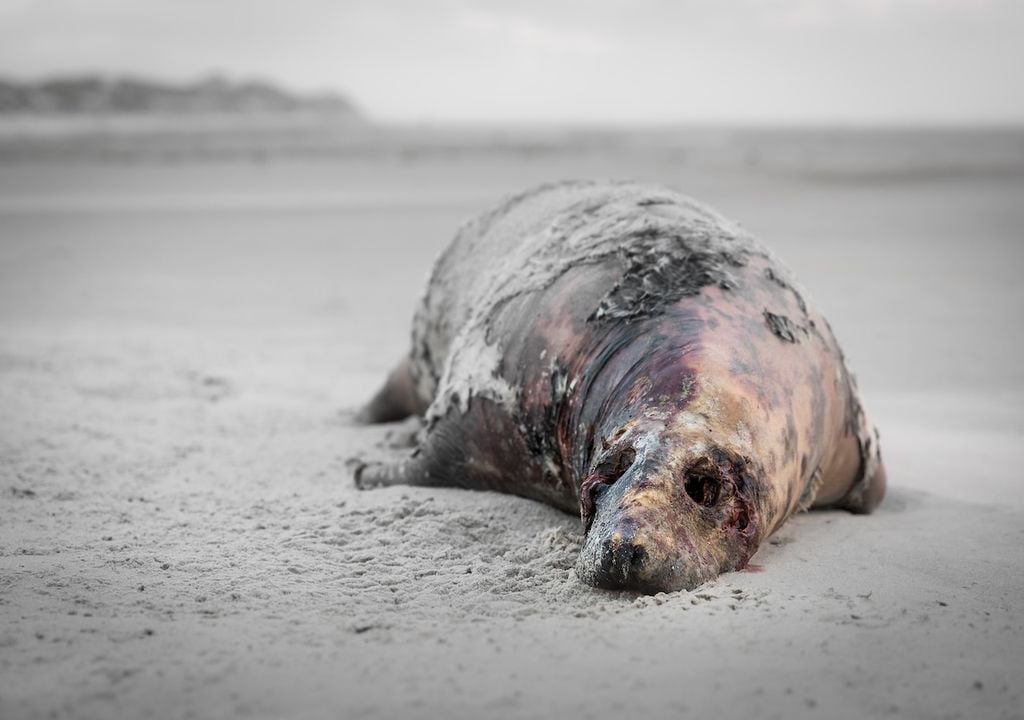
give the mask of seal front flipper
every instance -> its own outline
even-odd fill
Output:
[[[473,396],[464,411],[453,406],[442,415],[434,415],[420,435],[418,445],[413,452],[391,462],[357,461],[354,476],[357,487],[365,488],[400,484],[439,487],[458,487],[471,490],[488,490],[515,494],[545,502],[570,512],[578,512],[578,499],[573,488],[562,481],[558,476],[545,472],[545,466],[532,455],[516,423],[501,405],[485,397]]]
[[[458,486],[470,488],[475,487],[472,473],[467,473],[459,450],[467,444],[462,427],[457,423],[441,420],[421,430],[406,446],[413,449],[401,452],[400,456],[390,460],[354,458],[350,461],[355,485],[360,489],[401,485],[424,486]],[[398,446],[391,445],[392,451]]]
[[[424,407],[416,392],[409,359],[401,362],[390,374],[384,385],[368,403],[355,415],[355,422],[362,424],[373,424],[399,421],[411,415],[423,413]]]
[[[398,485],[428,485],[430,474],[426,466],[418,456],[387,462],[358,460],[354,462],[353,477],[355,486],[362,490],[378,487],[384,487]]]
[[[843,364],[847,380],[846,391],[847,419],[844,430],[825,473],[825,481],[813,503],[813,507],[828,507],[842,509],[855,514],[870,514],[878,507],[885,495],[887,483],[886,469],[880,451],[879,433],[867,417],[857,391],[856,384]]]
[[[843,509],[855,514],[871,514],[881,502],[886,491],[887,481],[885,466],[881,456],[877,430],[870,427],[860,446],[862,460],[860,475],[837,505]]]
[[[866,485],[858,495],[848,497],[842,507],[855,514],[868,514],[874,511],[881,502],[885,494],[887,482],[886,472],[884,464],[880,461],[875,471],[870,477]]]

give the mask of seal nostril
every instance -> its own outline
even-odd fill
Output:
[[[643,545],[628,537],[615,539],[606,539],[603,543],[594,578],[595,584],[601,587],[616,588],[629,587],[638,583],[644,572],[648,557],[647,551]]]
[[[721,491],[721,484],[718,478],[701,469],[695,469],[688,472],[685,482],[685,492],[696,502],[704,506],[712,506],[717,502]]]
[[[629,567],[631,573],[636,573],[642,568],[647,558],[647,551],[641,546],[637,545],[633,545],[631,555],[629,559]]]

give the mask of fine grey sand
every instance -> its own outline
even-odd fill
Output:
[[[1024,312],[1024,142],[1012,140],[997,157],[972,155],[970,141],[948,162],[892,154],[900,143],[868,133],[828,146],[765,142],[758,162],[725,143],[738,160],[714,165],[715,147],[675,153],[653,142],[633,151],[515,153],[176,162],[10,162],[0,166],[0,718],[557,717],[1024,717],[1024,371],[1021,317]],[[414,424],[359,429],[347,419],[406,350],[412,309],[432,260],[462,221],[501,195],[544,179],[612,176],[666,182],[707,202],[759,235],[793,268],[843,343],[882,438],[891,492],[874,516],[818,511],[796,517],[759,550],[750,568],[694,590],[648,597],[583,587],[571,571],[582,534],[578,519],[531,501],[489,493],[413,488],[356,492],[344,461],[357,451],[387,452]]]

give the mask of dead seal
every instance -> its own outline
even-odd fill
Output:
[[[696,201],[665,188],[628,183],[568,182],[541,186],[510,198],[465,225],[437,261],[414,319],[412,352],[360,415],[366,422],[383,422],[425,412],[425,422],[412,455],[392,463],[359,464],[355,474],[359,487],[400,484],[456,486],[514,493],[581,514],[586,535],[576,567],[579,578],[596,586],[654,592],[690,588],[748,563],[760,544],[798,510],[829,505],[862,514],[874,509],[884,494],[885,476],[877,441],[832,331],[779,260],[747,232]]]

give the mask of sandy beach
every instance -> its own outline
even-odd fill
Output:
[[[0,165],[0,718],[280,718],[792,717],[1024,718],[1024,362],[1024,283],[1024,157],[1021,140],[941,142],[899,156],[899,141],[868,133],[807,145],[786,137],[739,143],[717,137],[681,148],[661,138],[602,152],[552,147],[535,152],[447,152],[340,157],[114,162],[13,159]],[[569,177],[627,177],[667,183],[707,202],[765,240],[795,271],[842,342],[881,435],[891,492],[871,517],[815,511],[793,519],[758,552],[749,568],[691,591],[649,596],[595,590],[580,583],[571,569],[583,534],[578,519],[526,499],[448,489],[397,488],[359,492],[345,463],[356,452],[386,453],[414,424],[362,429],[348,419],[407,349],[412,310],[432,260],[463,220],[503,194],[543,180]]]

